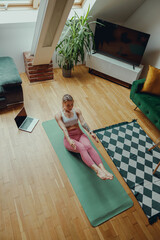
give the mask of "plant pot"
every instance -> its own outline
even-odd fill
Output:
[[[71,76],[71,69],[67,70],[63,68],[62,69],[62,75],[66,78],[70,78]]]

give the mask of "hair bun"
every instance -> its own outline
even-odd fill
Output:
[[[71,95],[67,94],[65,94],[62,99],[63,102],[72,101],[73,101],[73,97]]]

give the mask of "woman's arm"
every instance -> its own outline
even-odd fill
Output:
[[[76,112],[79,120],[82,126],[86,131],[90,133],[92,137],[97,141],[95,142],[99,142],[97,137],[90,128],[83,117],[83,116],[80,109],[76,109]]]
[[[87,132],[91,133],[92,131],[91,132],[90,128],[84,119],[80,109],[76,109],[76,112],[79,120],[82,126]]]
[[[75,149],[76,149],[76,146],[74,142],[69,136],[67,129],[64,124],[61,118],[61,113],[57,113],[55,116],[55,118],[59,126],[62,130],[64,134],[64,135],[71,146]]]

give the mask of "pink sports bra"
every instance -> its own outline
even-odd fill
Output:
[[[73,117],[71,118],[67,118],[64,114],[63,110],[61,111],[62,113],[62,119],[65,126],[68,127],[75,125],[78,123],[78,117],[74,109],[72,109],[73,115]]]

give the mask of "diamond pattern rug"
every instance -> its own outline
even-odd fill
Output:
[[[95,130],[94,131],[101,142],[122,176],[132,191],[149,220],[150,224],[154,223],[160,216],[160,167],[157,171],[153,176],[153,171],[156,167],[159,162],[160,158],[160,149],[156,148],[150,151],[147,150],[153,146],[153,142],[140,126],[135,119],[131,122],[124,122],[104,128]]]

